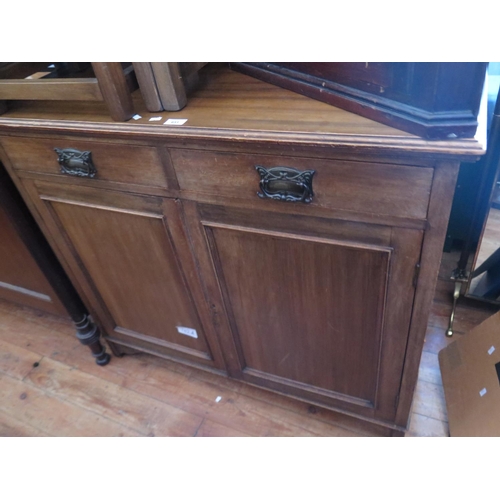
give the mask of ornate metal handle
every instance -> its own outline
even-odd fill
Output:
[[[61,168],[61,173],[81,177],[88,177],[93,178],[97,174],[97,170],[93,164],[90,151],[81,151],[74,149],[62,149],[56,148],[54,149],[58,156],[58,162]]]
[[[311,170],[302,171],[288,167],[276,167],[268,169],[258,165],[254,166],[261,177],[259,184],[261,191],[256,194],[261,198],[269,198],[284,201],[310,203],[314,196],[312,182],[315,171]]]

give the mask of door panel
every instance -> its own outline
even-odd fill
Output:
[[[194,266],[189,265],[189,255],[184,255],[188,246],[175,201],[128,195],[96,189],[59,190],[51,184],[39,182],[37,191],[43,201],[44,215],[64,238],[64,246],[71,254],[70,262],[80,280],[85,280],[92,290],[91,299],[105,326],[105,333],[110,340],[144,349],[149,344],[148,350],[223,369],[223,364],[216,345],[214,353],[206,338],[204,325],[200,318],[204,313],[195,301],[192,289],[199,285],[193,284]],[[199,290],[194,290],[194,294],[199,301]]]
[[[294,216],[281,214],[266,214],[242,209],[226,213],[218,206],[189,204],[187,208],[191,233],[208,288],[213,294],[219,284],[220,298],[211,299],[226,311],[227,321],[219,321],[220,336],[225,339],[226,348],[232,344],[239,368],[233,362],[233,368],[245,380],[319,404],[388,421],[395,415],[414,296],[414,270],[419,261],[423,231],[358,223],[310,218],[306,229],[293,232]],[[377,242],[373,235],[375,231],[380,236]]]
[[[186,289],[163,219],[145,215],[140,215],[60,203],[53,203],[54,209],[118,327],[207,352],[206,341],[201,337],[197,339],[178,334],[175,327],[182,326],[201,331],[197,316]]]
[[[328,241],[236,229],[213,227],[211,231],[220,264],[220,277],[231,300],[231,309],[246,368],[360,399],[374,406],[377,385],[383,314],[391,250],[381,248],[359,247]]]

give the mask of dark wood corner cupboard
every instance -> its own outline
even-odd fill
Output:
[[[1,157],[116,355],[134,349],[188,363],[383,425],[396,435],[406,428],[459,162],[475,159],[485,151],[477,139],[431,142],[223,68],[205,71],[201,86],[182,113],[162,113],[162,122],[148,122],[153,115],[143,110],[137,123],[111,124],[98,104],[74,104],[63,112],[26,102],[0,118]],[[188,119],[183,126],[162,125],[167,118]]]

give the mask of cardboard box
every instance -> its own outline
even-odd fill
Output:
[[[497,313],[466,334],[455,341],[439,352],[439,359],[448,414],[450,436],[500,436],[500,313]]]

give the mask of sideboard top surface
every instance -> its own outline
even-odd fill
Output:
[[[294,144],[312,144],[335,147],[363,149],[452,156],[467,160],[484,154],[486,145],[485,135],[481,123],[475,138],[443,141],[430,141],[321,102],[312,99],[233,71],[223,65],[209,65],[201,74],[201,83],[198,90],[189,98],[187,106],[182,111],[150,113],[146,110],[139,91],[134,92],[133,98],[136,112],[142,118],[124,123],[113,122],[102,102],[27,101],[17,101],[11,104],[7,112],[0,116],[0,133],[15,134],[46,132],[108,136],[143,139],[168,137],[180,139],[192,138],[256,142],[276,142]],[[184,125],[164,125],[168,118],[187,119]],[[162,120],[148,121],[160,115]]]

